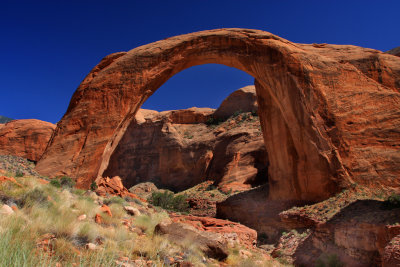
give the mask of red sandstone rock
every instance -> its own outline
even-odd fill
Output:
[[[107,205],[103,204],[101,208],[100,209],[104,214],[105,212],[108,216],[112,217],[112,213],[110,209]]]
[[[239,89],[234,92],[227,97],[221,104],[217,110],[213,113],[213,117],[222,119],[227,118],[233,115],[237,112],[257,112],[258,110],[257,97],[255,93],[255,87],[251,85],[252,86],[247,86]]]
[[[189,242],[194,245],[202,251],[207,257],[214,258],[221,261],[227,258],[228,254],[228,248],[226,240],[219,235],[215,233],[203,231],[197,229],[191,225],[185,223],[181,223],[168,221],[162,221],[155,227],[154,232],[155,234],[162,235],[166,236],[170,241],[175,243],[182,244]]]
[[[385,256],[385,248],[394,237],[400,234],[400,226],[390,226],[397,222],[400,217],[400,208],[388,209],[384,208],[381,201],[369,200],[360,200],[349,205],[331,219],[325,223],[318,224],[313,232],[297,249],[294,256],[295,260],[295,265],[313,266],[315,262],[321,255],[328,254],[336,254],[343,263],[347,266],[380,266]]]
[[[6,154],[18,156],[34,161],[38,161],[46,148],[56,126],[51,123],[33,119],[26,119],[22,120],[14,120],[7,123],[4,126],[0,127],[0,154]]]
[[[11,182],[17,185],[17,186],[22,187],[22,185],[15,180],[16,179],[12,177],[0,176],[0,184],[4,182]]]
[[[382,266],[385,267],[389,267],[400,266],[400,235],[397,235],[390,241],[384,249],[383,255]]]
[[[190,225],[199,230],[209,232],[215,233],[219,235],[226,240],[228,245],[232,247],[236,244],[244,245],[248,248],[253,248],[257,241],[257,232],[254,230],[241,224],[225,220],[207,217],[203,217],[188,215],[182,215],[171,213],[170,216],[171,220],[175,223],[182,223]]]
[[[102,219],[101,215],[97,213],[95,216],[95,221],[97,224],[101,224],[102,223]]]
[[[98,178],[97,183],[98,188],[96,189],[96,193],[101,196],[106,197],[104,196],[110,195],[124,197],[128,197],[141,200],[141,201],[146,202],[146,200],[141,198],[134,194],[130,192],[126,189],[122,183],[121,178],[117,176],[111,178],[107,177],[103,178]]]
[[[269,171],[270,183],[268,198],[276,200],[317,201],[328,198],[353,182],[375,188],[400,188],[400,170],[397,166],[400,158],[400,116],[398,104],[400,100],[400,58],[379,51],[348,45],[308,44],[295,44],[267,32],[244,29],[219,29],[178,36],[136,48],[128,52],[113,54],[103,59],[88,75],[74,94],[64,117],[57,125],[53,138],[37,166],[37,170],[45,175],[53,176],[65,174],[75,177],[82,177],[82,184],[88,187],[93,179],[102,176],[108,165],[110,158],[143,102],[161,85],[176,73],[191,66],[208,63],[220,63],[243,70],[255,78],[261,123],[264,134],[264,139],[270,159]]]

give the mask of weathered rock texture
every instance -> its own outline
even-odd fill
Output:
[[[231,94],[224,100],[216,111],[212,116],[216,118],[220,118],[224,119],[229,117],[236,112],[257,112],[258,110],[257,97],[255,93],[255,87],[251,85],[237,90]]]
[[[197,245],[207,256],[222,260],[228,256],[228,247],[232,248],[238,245],[246,246],[248,248],[253,248],[256,243],[257,237],[256,231],[240,224],[228,221],[213,218],[182,215],[170,213],[171,221],[163,221],[155,227],[155,233],[162,235],[166,235],[173,242],[184,244],[192,243]]]
[[[34,119],[25,119],[21,120],[14,120],[7,123],[3,126],[0,125],[0,154],[7,155],[12,155],[22,157],[34,161],[38,161],[41,157],[46,148],[56,126],[55,124]]]
[[[400,214],[400,208],[387,209],[381,201],[367,200],[361,200],[351,204],[327,222],[319,224],[311,235],[298,248],[295,254],[295,265],[314,266],[316,260],[327,253],[332,254],[336,254],[343,263],[347,266],[361,267],[374,266],[381,266],[384,261],[389,262],[395,259],[394,255],[386,255],[391,252],[388,246],[390,241],[400,233],[400,226],[393,226],[398,222]]]
[[[315,201],[327,198],[342,188],[354,183],[381,188],[399,188],[400,136],[400,61],[398,57],[375,50],[348,45],[309,44],[296,44],[264,31],[241,29],[218,29],[177,36],[136,48],[128,52],[115,53],[104,58],[88,75],[74,94],[65,115],[58,124],[53,137],[37,167],[38,171],[46,175],[66,174],[80,179],[87,187],[93,179],[101,176],[108,166],[109,160],[142,104],[154,91],[175,74],[191,66],[209,63],[219,63],[242,70],[255,77],[260,119],[269,159],[270,192],[268,199],[306,200]]]
[[[106,196],[119,196],[123,198],[125,197],[129,197],[134,199],[138,199],[144,202],[146,202],[146,200],[141,198],[134,194],[130,192],[126,189],[122,183],[121,178],[117,176],[111,178],[107,177],[97,179],[97,186],[96,193],[101,196],[105,197]]]
[[[254,86],[249,86],[233,92],[222,104],[220,108],[216,111],[206,108],[193,108],[186,110],[167,111],[159,113],[155,111],[145,110],[139,110],[136,118],[127,129],[110,159],[108,166],[103,176],[120,176],[125,186],[130,187],[138,183],[150,181],[162,187],[167,187],[173,190],[181,191],[207,180],[212,180],[217,182],[223,190],[241,191],[249,189],[254,185],[267,182],[267,155],[261,132],[258,116],[253,116],[249,113],[242,113],[218,125],[206,125],[204,122],[211,118],[217,118],[222,114],[225,119],[241,111],[255,110],[254,104],[256,97]],[[237,96],[245,96],[239,101]],[[223,111],[217,115],[219,109]],[[231,101],[236,104],[232,105]]]

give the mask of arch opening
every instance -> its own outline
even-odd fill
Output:
[[[268,155],[265,147],[258,115],[258,105],[254,85],[248,85],[254,82],[254,78],[239,70],[216,64],[208,64],[189,68],[174,76],[158,89],[148,100],[154,102],[149,105],[145,102],[142,106],[159,107],[163,100],[172,98],[185,93],[182,87],[190,88],[185,92],[192,100],[182,97],[179,102],[175,100],[174,105],[180,105],[186,109],[158,110],[140,109],[126,130],[111,156],[107,167],[101,176],[108,177],[119,176],[127,189],[142,182],[152,182],[159,188],[163,188],[178,192],[205,182],[214,182],[214,186],[224,193],[233,193],[245,191],[268,182]],[[208,83],[200,82],[207,75]],[[197,87],[191,88],[192,83],[200,83]],[[212,86],[207,91],[204,86]],[[211,102],[210,97],[218,99]],[[181,87],[178,91],[173,87]],[[182,101],[190,102],[182,104]]]

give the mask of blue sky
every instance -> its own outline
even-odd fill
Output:
[[[1,90],[0,115],[17,119],[28,118],[35,118],[55,123],[63,116],[73,93],[90,70],[106,55],[118,51],[127,51],[138,46],[176,35],[208,29],[234,27],[259,29],[268,31],[294,42],[313,43],[353,44],[385,51],[400,45],[400,1],[341,0],[331,1],[283,1],[232,0],[228,1],[209,0],[161,1],[100,1],[71,0],[67,1],[35,1],[1,0],[0,5],[0,49],[1,61],[0,68]],[[160,110],[207,106],[216,107],[229,93],[238,88],[253,83],[253,79],[243,72],[220,65],[202,65],[185,70],[171,78],[144,104],[145,108]]]

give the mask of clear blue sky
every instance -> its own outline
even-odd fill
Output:
[[[73,92],[91,69],[106,55],[118,51],[127,51],[135,47],[171,36],[208,29],[234,27],[259,29],[268,31],[294,42],[309,43],[321,43],[352,44],[386,51],[400,45],[400,0],[389,1],[353,0],[320,1],[278,0],[273,1],[239,0],[220,1],[216,0],[150,1],[139,0],[121,1],[91,1],[79,0],[57,1],[36,1],[0,0],[0,47],[1,59],[0,70],[1,92],[0,115],[17,119],[28,118],[35,118],[55,123],[63,116]],[[243,72],[220,65],[204,65],[191,68],[178,74],[165,83],[145,104],[145,108],[160,110],[205,106],[216,107],[232,91],[239,87],[253,83],[253,79]]]

